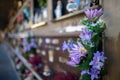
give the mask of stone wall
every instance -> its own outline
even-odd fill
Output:
[[[104,18],[106,22],[108,28],[107,29],[105,32],[105,37],[104,46],[105,54],[107,55],[108,59],[107,58],[106,68],[108,72],[108,74],[105,78],[105,80],[120,80],[120,8],[119,3],[120,5],[120,0],[103,0],[104,16]]]

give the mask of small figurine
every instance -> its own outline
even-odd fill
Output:
[[[61,0],[58,0],[57,3],[57,5],[55,10],[55,14],[56,18],[58,18],[62,16],[62,5]]]
[[[90,7],[91,1],[92,0],[81,0],[80,6],[81,5],[80,7],[81,9],[88,8]]]
[[[67,5],[66,8],[68,12],[72,12],[79,9],[78,8],[77,2],[76,4],[74,1],[74,0],[69,0]]]
[[[25,17],[29,22],[30,18],[30,11],[29,7],[25,7],[23,11],[24,15],[25,13]]]
[[[52,75],[52,71],[48,65],[45,65],[43,71],[43,75],[47,77],[51,76]]]
[[[22,24],[24,27],[24,29],[28,29],[29,28],[29,24],[27,20],[23,20]]]
[[[37,13],[37,11],[34,16],[34,24],[39,23],[41,20],[42,22],[42,15]]]

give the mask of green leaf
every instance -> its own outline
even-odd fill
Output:
[[[89,22],[88,19],[82,19],[84,20],[80,20],[80,23],[87,26],[88,24],[89,26]]]
[[[90,68],[89,65],[89,63],[88,62],[84,62],[84,63],[78,65],[76,68],[80,70],[85,70]]]
[[[83,74],[85,75],[81,76],[79,80],[91,80],[91,79],[90,75],[87,74]]]
[[[107,73],[103,67],[100,72],[100,76],[103,76],[107,74]]]
[[[41,7],[46,7],[47,3],[47,1],[45,0],[38,0]]]
[[[89,70],[90,66],[89,64],[92,59],[93,55],[93,53],[89,51],[88,55],[82,59],[78,66],[76,68],[80,70]]]
[[[86,42],[88,41],[83,40],[80,38],[78,38],[77,41],[80,42],[81,42],[81,43],[85,48],[86,50],[90,50],[91,48],[89,43]]]

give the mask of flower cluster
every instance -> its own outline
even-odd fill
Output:
[[[94,54],[93,60],[90,62],[90,64],[92,67],[93,68],[100,70],[101,68],[104,64],[103,64],[105,61],[106,57],[104,57],[104,53],[102,51],[101,53],[98,51],[95,53]]]
[[[33,38],[29,39],[27,38],[23,38],[22,44],[25,52],[27,52],[31,50],[31,48],[36,48],[37,46],[36,42],[35,44],[35,39]]]
[[[85,28],[83,28],[79,36],[82,40],[84,40],[89,43],[91,40],[92,35],[92,31],[89,30]]]
[[[88,19],[93,19],[101,16],[103,12],[102,7],[101,9],[97,10],[99,9],[86,10],[85,13]]]
[[[100,15],[101,16],[103,12],[102,9],[89,9],[91,10],[86,10],[85,13],[87,18],[86,18],[82,20],[81,19],[81,24],[85,25],[86,27],[81,29],[83,30],[81,31],[79,37],[76,42],[71,41],[71,42],[69,41],[68,43],[64,41],[63,45],[62,47],[63,51],[68,50],[69,54],[69,56],[70,60],[67,63],[67,64],[75,67],[79,69],[79,70],[83,70],[81,72],[81,75],[80,80],[96,80],[101,79],[103,75],[100,74],[102,74],[102,70],[104,70],[104,66],[103,68],[106,58],[104,55],[104,52],[99,52],[98,48],[99,44],[99,43],[101,40],[101,36],[100,36],[102,32],[103,32],[105,28],[105,24],[103,20],[100,19]]]
[[[72,66],[76,66],[80,61],[82,57],[84,57],[87,53],[87,51],[84,47],[80,42],[77,42],[77,44],[73,44],[73,46],[70,51],[70,57],[69,55],[70,59],[71,60],[67,63]]]
[[[88,64],[92,67],[91,68],[89,71],[87,70],[82,71],[81,74],[81,75],[88,74],[91,76],[91,80],[98,79],[99,77],[100,71],[104,64],[106,57],[105,57],[103,52],[96,51],[98,52],[94,53],[94,55],[93,60]]]

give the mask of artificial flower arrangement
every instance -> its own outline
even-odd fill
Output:
[[[104,52],[102,52],[98,51],[98,47],[100,42],[102,39],[101,35],[102,33],[106,28],[106,26],[103,20],[100,18],[103,13],[103,11],[100,7],[100,9],[93,9],[85,10],[85,12],[86,18],[82,19],[80,22],[82,25],[83,23],[84,29],[83,27],[80,33],[79,38],[78,37],[76,42],[75,42],[71,40],[70,42],[70,39],[67,43],[65,40],[62,47],[63,51],[67,50],[69,52],[69,56],[70,60],[67,63],[67,64],[77,68],[77,69],[81,70],[81,78],[80,76],[79,80],[102,80],[104,75],[105,75],[104,65],[106,58],[104,55]]]

